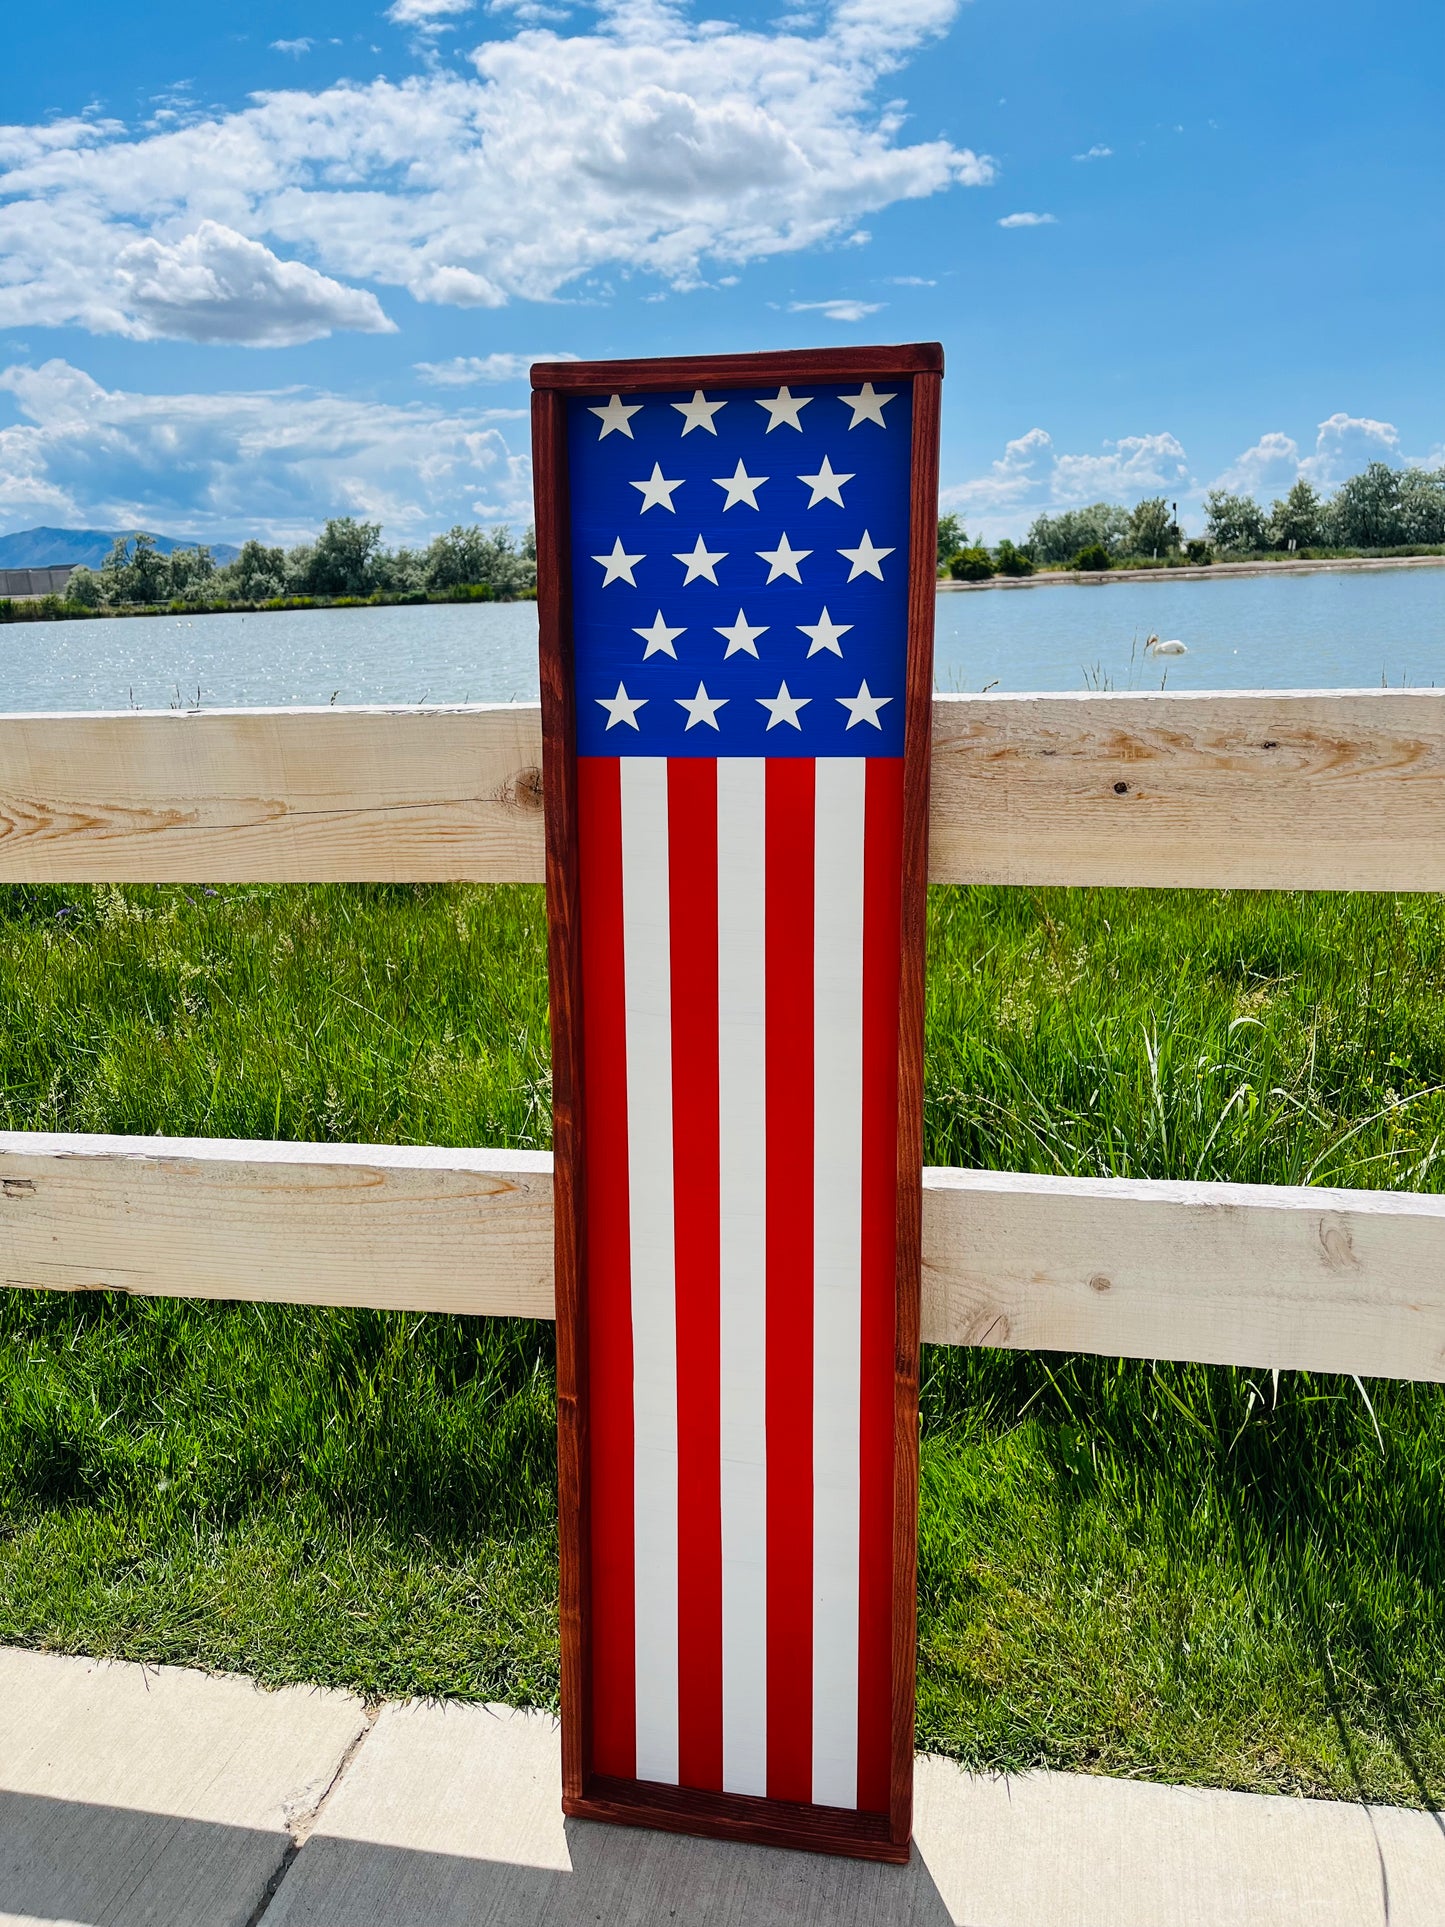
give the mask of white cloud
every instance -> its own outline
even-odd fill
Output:
[[[265,346],[288,345],[347,329],[381,334],[395,330],[373,293],[346,286],[303,262],[281,259],[270,248],[211,217],[174,236],[141,233],[129,224],[108,224],[80,206],[29,202],[0,205],[0,328],[21,325],[80,325],[96,333],[115,333],[135,339],[183,339]]]
[[[959,0],[838,0],[814,34],[757,30],[691,19],[665,0],[600,0],[600,18],[572,35],[529,29],[476,46],[469,75],[439,68],[407,79],[265,94],[243,110],[130,137],[108,122],[0,129],[0,326],[74,323],[100,330],[145,331],[115,286],[116,257],[138,242],[176,249],[207,220],[334,279],[403,287],[420,301],[495,307],[515,298],[549,299],[585,276],[639,270],[680,288],[698,284],[706,262],[726,267],[847,237],[870,209],[994,179],[994,162],[943,138],[904,144],[902,103],[876,100],[880,82],[954,17]]]
[[[1275,493],[1284,493],[1298,477],[1300,458],[1298,442],[1282,432],[1275,431],[1264,434],[1257,443],[1242,452],[1216,480],[1214,487],[1267,500]]]
[[[845,298],[807,302],[791,302],[788,308],[789,313],[820,312],[828,319],[842,323],[853,323],[881,310],[886,304]]]
[[[1113,151],[1109,146],[1101,144],[1095,144],[1085,151],[1074,155],[1073,159],[1077,162],[1084,162],[1113,157]]]
[[[1006,229],[1025,228],[1057,224],[1057,217],[1050,213],[1016,212],[999,219],[998,226]]]
[[[913,287],[932,287],[937,285],[936,279],[914,275],[889,277],[890,285]]]
[[[299,58],[310,50],[315,43],[310,37],[301,37],[293,39],[279,39],[269,43],[270,49]]]
[[[1256,444],[1242,452],[1216,479],[1214,486],[1265,500],[1283,494],[1301,476],[1325,494],[1373,461],[1383,461],[1398,467],[1402,460],[1400,437],[1393,423],[1336,412],[1318,425],[1314,451],[1302,459],[1297,441],[1280,431],[1265,434]]]
[[[460,356],[438,363],[423,362],[415,364],[416,372],[430,385],[445,387],[464,386],[482,383],[499,383],[525,380],[533,363],[539,361],[574,361],[580,359],[576,354],[566,351],[530,354],[496,352],[484,357]]]
[[[1338,412],[1319,424],[1314,454],[1300,463],[1300,472],[1321,489],[1332,489],[1373,461],[1383,461],[1397,466],[1400,460],[1400,438],[1394,424]]]
[[[268,248],[212,221],[204,221],[196,231],[171,246],[149,237],[121,249],[114,263],[114,289],[129,324],[121,331],[139,338],[166,338],[265,346],[290,345],[323,337],[340,328],[375,333],[396,331],[371,292],[347,287],[299,262],[279,260]]]
[[[487,11],[494,14],[510,13],[525,25],[533,25],[564,20],[570,14],[571,8],[544,4],[542,0],[488,0]]]
[[[21,420],[0,430],[0,526],[45,521],[97,526],[179,526],[214,539],[252,535],[289,542],[313,532],[326,515],[351,514],[383,522],[390,541],[419,540],[459,520],[530,520],[530,467],[527,455],[513,452],[490,411],[457,411],[430,403],[392,407],[299,388],[208,394],[148,394],[106,389],[84,372],[57,358],[38,367],[12,366],[0,372],[0,389],[13,395]]]
[[[393,0],[393,4],[387,9],[385,17],[395,24],[427,28],[433,25],[439,17],[458,15],[472,10],[473,0]]]
[[[1005,446],[1004,456],[992,463],[987,474],[942,490],[942,506],[963,513],[970,526],[991,539],[1006,533],[1018,537],[1037,514],[1105,499],[1131,505],[1145,496],[1169,492],[1174,499],[1193,493],[1186,452],[1176,437],[1166,432],[1105,441],[1099,454],[1060,454],[1047,430],[1035,428]]]

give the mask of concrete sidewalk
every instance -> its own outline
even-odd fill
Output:
[[[245,1681],[0,1650],[0,1927],[392,1927],[652,1927],[681,1922],[723,1927],[1222,1927],[1438,1927],[1445,1921],[1445,1830],[1434,1815],[1046,1774],[996,1780],[973,1778],[940,1759],[919,1760],[915,1855],[899,1870],[562,1821],[557,1733],[550,1718],[495,1708],[388,1704],[375,1717],[350,1696],[293,1689],[264,1694]]]

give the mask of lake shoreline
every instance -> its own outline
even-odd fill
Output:
[[[1057,585],[1099,585],[1177,580],[1195,581],[1276,575],[1299,575],[1332,572],[1359,572],[1445,566],[1445,554],[1425,556],[1254,561],[1141,569],[1113,569],[1105,571],[1049,571],[1016,577],[996,576],[980,581],[939,580],[939,594],[991,590],[1010,590]]]
[[[992,682],[1014,693],[1159,686],[1166,672],[1170,689],[1314,688],[1445,684],[1445,570],[1313,572],[1285,589],[1252,575],[1209,589],[1195,579],[1155,589],[1155,572],[1107,597],[1079,589],[1031,599],[936,597],[936,674],[941,689],[976,690]],[[0,627],[0,707],[9,712],[189,708],[197,702],[221,708],[528,701],[537,697],[537,605],[520,602],[271,611],[230,621],[182,616],[59,622],[43,628]],[[1157,663],[1137,648],[1151,631],[1186,643],[1187,654]],[[701,663],[706,655],[711,638],[697,637]],[[780,635],[780,653],[797,645]]]

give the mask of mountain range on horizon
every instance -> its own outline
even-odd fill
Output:
[[[134,537],[136,530],[114,531],[40,527],[0,534],[0,569],[17,569],[76,566],[98,569],[108,556],[118,536]],[[200,538],[179,538],[150,533],[158,550],[167,555],[178,549],[198,547]],[[224,566],[239,555],[239,545],[213,541],[207,545],[217,566]]]

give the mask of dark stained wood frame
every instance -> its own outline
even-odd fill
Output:
[[[908,1859],[911,1838],[915,1684],[924,975],[940,394],[944,358],[940,344],[928,344],[532,366],[532,383],[554,1117],[563,1809],[570,1816],[900,1863]],[[576,733],[568,514],[566,399],[571,395],[901,378],[913,380],[907,681],[904,754],[902,938],[900,998],[895,1362],[893,1635],[890,1809],[887,1816],[608,1778],[592,1772],[588,1723],[590,1658],[585,1600],[589,1523],[583,1499],[588,1452],[587,1297],[583,1260],[586,1207],[581,1119],[582,1024],[577,836]]]

